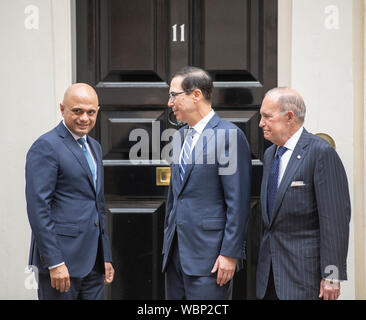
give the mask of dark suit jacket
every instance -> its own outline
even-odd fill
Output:
[[[180,181],[178,160],[171,164],[171,178],[166,208],[163,254],[164,252],[163,269],[165,271],[175,232],[178,236],[180,259],[184,274],[198,276],[209,276],[216,260],[220,254],[226,256],[240,259],[244,258],[244,249],[245,227],[250,209],[250,194],[251,162],[249,147],[245,135],[239,128],[215,115],[206,126],[191,154],[191,164],[188,164],[183,182]],[[231,161],[236,162],[236,170],[231,174],[219,174],[220,168],[225,167],[222,160],[218,161],[220,156],[230,151],[235,159]],[[186,126],[176,133],[181,146],[184,140],[183,132],[188,128]],[[225,139],[218,139],[219,134],[226,133]],[[198,163],[197,159],[203,159],[203,163]],[[228,137],[230,129],[232,136]]]
[[[330,276],[337,279],[347,280],[346,263],[348,247],[350,212],[350,202],[347,178],[344,168],[336,151],[324,140],[309,133],[304,129],[289,162],[278,190],[274,206],[274,211],[270,221],[267,211],[267,188],[270,166],[277,146],[273,145],[266,150],[264,157],[264,169],[261,190],[261,200],[263,224],[263,232],[260,247],[257,271],[257,297],[263,299],[266,290],[271,262],[272,263],[274,279],[277,296],[281,299],[318,299],[321,279]],[[304,182],[305,186],[292,186],[294,181]]]
[[[96,260],[98,245],[101,250],[99,253],[102,257],[100,265],[111,261],[111,257],[108,237],[106,231],[104,195],[104,179],[101,146],[97,141],[88,136],[88,143],[92,151],[97,164],[97,189],[94,188],[92,175],[85,157],[80,147],[62,122],[56,128],[38,138],[31,147],[27,154],[26,165],[26,189],[27,211],[32,231],[31,245],[29,259],[29,264],[34,265],[43,273],[47,273],[50,266],[65,262],[71,277],[82,277],[88,274],[92,269]]]

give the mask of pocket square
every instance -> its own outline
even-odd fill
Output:
[[[291,187],[298,187],[305,186],[305,183],[302,181],[294,181],[291,183]]]

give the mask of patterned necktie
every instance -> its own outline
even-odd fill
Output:
[[[92,157],[90,153],[86,147],[86,143],[85,138],[80,138],[76,141],[82,146],[82,150],[86,158],[90,169],[93,177],[94,186],[96,189],[96,172],[94,163]]]
[[[195,132],[196,131],[192,128],[190,128],[186,137],[183,147],[180,164],[179,169],[180,167],[180,174],[181,182],[183,182],[183,180],[187,165],[187,163],[191,153],[191,148],[193,141],[193,136]]]
[[[287,151],[286,147],[280,146],[282,147],[279,147],[275,156],[272,161],[269,175],[268,184],[268,192],[267,196],[268,200],[267,199],[268,207],[268,213],[270,220],[271,218],[273,213],[273,209],[277,192],[278,190],[279,167],[281,158],[283,154]]]

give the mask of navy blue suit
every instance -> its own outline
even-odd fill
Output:
[[[264,157],[264,168],[261,191],[261,198],[263,225],[263,233],[260,246],[257,270],[257,297],[261,299],[265,296],[271,267],[272,264],[275,291],[279,299],[318,299],[321,279],[330,276],[336,279],[347,280],[346,262],[348,247],[350,212],[350,200],[346,174],[340,158],[334,149],[324,140],[309,133],[304,129],[288,164],[277,193],[271,220],[267,211],[267,194],[269,171],[277,146],[273,145],[266,150]]]
[[[250,209],[250,195],[251,161],[249,146],[243,132],[233,124],[221,119],[215,114],[206,126],[192,152],[190,162],[187,166],[183,182],[180,180],[178,160],[171,164],[171,178],[166,208],[163,254],[163,271],[167,271],[168,267],[174,253],[184,274],[196,280],[200,277],[217,277],[211,275],[211,271],[219,255],[240,259],[244,259],[244,248],[245,228]],[[219,158],[224,154],[228,155],[229,151],[235,155],[236,169],[229,174],[220,174],[219,170],[224,166]],[[220,290],[219,285],[200,287],[201,292],[192,297],[196,299],[210,299],[221,298],[214,292]],[[175,139],[179,139],[179,147],[183,146],[185,126],[176,133]],[[203,159],[203,163],[198,163],[196,159]],[[225,132],[225,139],[219,139]],[[230,131],[233,136],[229,136]]]
[[[91,172],[86,159],[79,145],[61,121],[57,127],[37,139],[31,147],[27,154],[26,165],[26,195],[28,216],[32,231],[31,245],[29,259],[29,264],[37,267],[40,273],[49,274],[48,267],[65,262],[71,277],[82,278],[88,275],[96,265],[104,273],[104,262],[111,262],[111,256],[109,242],[106,230],[102,154],[101,146],[97,141],[88,136],[88,143],[95,159],[97,164],[97,184],[95,189]]]

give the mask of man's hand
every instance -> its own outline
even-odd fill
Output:
[[[62,293],[64,292],[68,292],[70,288],[70,277],[68,271],[68,270],[65,264],[59,266],[49,270],[50,274],[51,282],[51,286]]]
[[[212,270],[211,269],[211,273],[213,273],[217,272],[217,283],[219,286],[223,286],[233,278],[236,268],[236,263],[237,259],[235,258],[226,257],[221,255],[219,255]]]
[[[111,263],[109,262],[105,262],[105,277],[104,282],[105,284],[109,284],[112,283],[114,276],[114,269]]]
[[[320,291],[319,298],[323,298],[325,300],[337,300],[340,294],[340,283],[337,281],[332,283],[328,280],[326,280],[322,279],[320,286]]]

